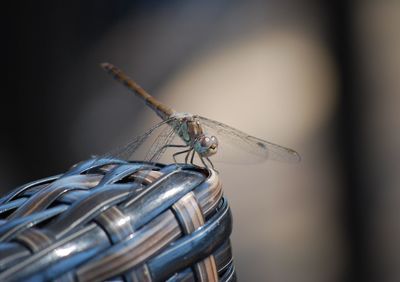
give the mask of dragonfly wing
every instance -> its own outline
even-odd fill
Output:
[[[117,158],[126,160],[130,160],[131,157],[138,149],[148,138],[154,131],[164,125],[168,124],[174,120],[176,119],[174,117],[165,120],[155,125],[142,135],[136,137],[127,144],[124,146],[118,147],[102,156],[102,158]],[[169,126],[165,128],[171,130]],[[165,129],[160,133],[162,134],[165,130]]]
[[[154,163],[159,161],[159,160],[167,149],[166,145],[172,144],[173,140],[176,136],[175,130],[172,126],[168,126],[170,127],[167,127],[161,132],[153,143],[146,155],[145,160],[147,161],[154,162]]]
[[[205,117],[199,116],[195,116],[200,120],[202,124],[206,129],[210,128],[215,131],[216,137],[220,140],[225,140],[231,144],[236,146],[256,156],[265,160],[267,159],[280,161],[291,162],[299,162],[301,158],[297,152],[293,150],[261,139],[247,134],[230,126],[214,120]]]

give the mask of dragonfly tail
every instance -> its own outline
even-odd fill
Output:
[[[118,81],[125,85],[129,89],[133,92],[141,99],[160,117],[165,120],[175,113],[173,109],[165,105],[156,99],[146,91],[138,84],[132,79],[125,74],[122,70],[115,66],[109,63],[102,63],[101,66],[106,72],[110,74]]]

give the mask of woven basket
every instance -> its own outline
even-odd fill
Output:
[[[218,175],[213,171],[187,165],[165,165],[140,162],[127,162],[116,159],[92,159],[75,165],[66,173],[33,182],[18,188],[0,200],[0,281],[192,281],[236,281],[229,238],[232,227],[232,219],[228,204],[223,195]]]

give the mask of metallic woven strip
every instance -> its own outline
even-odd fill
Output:
[[[130,218],[123,213],[117,206],[114,206],[97,216],[95,220],[102,228],[106,230],[109,236],[112,243],[117,243],[125,238],[129,235],[133,233],[133,229],[130,223]]]
[[[100,179],[99,176],[74,175],[65,178],[61,178],[57,180],[50,185],[35,194],[12,214],[10,216],[8,219],[13,219],[18,217],[22,217],[44,209],[50,205],[62,194],[72,190],[78,190],[89,189],[97,184]]]
[[[83,225],[96,217],[100,213],[108,208],[125,200],[130,196],[133,190],[138,185],[134,183],[133,184],[121,185],[108,185],[94,188],[93,192],[84,197],[72,204],[68,211],[59,216],[56,220],[50,223],[47,228],[56,238],[60,238],[78,226]]]
[[[178,273],[176,273],[167,280],[167,282],[189,282],[196,281],[194,274],[194,273],[191,268],[187,268],[182,271]]]
[[[153,258],[147,263],[154,281],[163,281],[179,270],[189,266],[191,262],[195,262],[210,255],[219,248],[229,236],[232,230],[232,222],[230,210],[226,200],[222,199],[222,203],[219,207],[218,211],[200,228],[199,228],[192,233],[181,238],[163,250],[164,251]]]
[[[189,234],[196,230],[200,226],[204,225],[204,218],[200,207],[195,197],[193,192],[187,194],[180,200],[172,206],[174,211],[177,216],[185,234]],[[197,279],[200,281],[218,281],[218,276],[214,258],[213,256],[209,256],[200,262],[196,263],[194,267]]]
[[[0,216],[3,216],[3,214],[19,207],[25,202],[29,199],[25,197],[22,197],[15,200],[11,201],[10,201],[0,205]]]
[[[92,159],[86,160],[74,165],[71,169],[62,175],[62,177],[66,177],[72,175],[76,175],[83,174],[89,171],[98,169],[106,166],[110,166],[109,167],[110,170],[113,166],[125,164],[128,162],[118,159],[105,158],[103,159],[96,158]]]
[[[77,276],[80,281],[102,281],[108,278],[119,275],[143,262],[163,247],[180,236],[181,232],[178,224],[170,224],[174,222],[174,214],[170,211],[166,211],[149,224],[145,226],[139,231],[127,240],[115,245],[110,248],[97,259],[84,265],[77,270]]]
[[[124,280],[128,282],[152,282],[151,274],[150,273],[148,268],[146,264],[144,264],[136,268],[135,269],[135,270],[125,274],[124,276]]]
[[[213,254],[205,259],[197,263],[194,267],[197,279],[200,281],[218,281],[218,275],[214,258]]]
[[[13,220],[4,222],[0,227],[0,241],[8,241],[12,239],[25,230],[53,217],[58,215],[67,209],[68,209],[68,205],[58,205],[58,206],[30,215]]]
[[[201,206],[204,216],[208,216],[212,210],[214,210],[222,197],[222,185],[219,178],[215,172],[212,172],[204,183],[198,186],[195,191],[196,197]]]
[[[204,224],[204,218],[200,207],[198,204],[193,192],[188,193],[172,206],[172,210],[173,209],[180,223],[185,234],[190,234],[196,229]]]
[[[146,171],[139,171],[134,174],[131,175],[131,177],[134,177],[136,181],[145,185],[148,185],[154,182],[160,177],[163,175],[160,172],[156,171],[150,171],[144,170]]]
[[[32,253],[29,249],[22,245],[13,243],[6,242],[0,244],[0,271],[3,271],[13,265],[15,261],[20,261],[24,258],[28,257]]]
[[[50,183],[59,178],[62,175],[57,175],[53,176],[38,180],[28,183],[17,188],[9,194],[6,196],[0,199],[0,204],[4,204],[11,201],[12,200],[23,194],[26,191],[32,188],[33,187],[48,183]]]
[[[236,275],[235,268],[233,264],[230,264],[228,269],[227,270],[220,279],[221,282],[227,282],[236,281]]]
[[[130,213],[132,226],[136,230],[145,224],[146,224],[156,216],[162,212],[168,209],[183,196],[197,187],[201,183],[204,181],[204,176],[196,172],[184,170],[176,170],[165,175],[152,184],[142,193],[122,205],[123,209],[128,213]]]
[[[92,224],[80,229],[61,240],[56,241],[47,247],[20,261],[16,261],[12,266],[0,273],[0,281],[24,281],[33,276],[33,274],[38,275],[42,280],[45,277],[51,277],[44,280],[51,280],[59,275],[61,270],[63,274],[69,268],[73,268],[97,254],[108,248],[110,245],[108,238],[104,231],[94,224]],[[71,261],[66,262],[68,257],[72,257]],[[83,256],[74,257],[75,254]]]
[[[224,281],[222,278],[225,277],[230,277],[227,281],[234,281],[236,277],[232,277],[226,272],[233,271],[234,273],[234,268],[231,269],[233,266],[232,254],[229,240],[226,240],[213,254],[216,264],[220,281]],[[194,273],[191,267],[183,270],[171,276],[167,281],[169,282],[194,281],[195,279]]]
[[[230,241],[229,239],[222,244],[214,254],[214,256],[216,263],[219,267],[218,268],[218,274],[222,274],[223,273],[233,264],[232,253]]]
[[[118,166],[117,166],[110,170],[102,179],[99,183],[99,186],[107,184],[112,184],[122,180],[122,179],[138,172],[139,171],[144,169],[149,170],[151,169],[151,166],[144,166],[141,164],[126,164]]]
[[[14,240],[22,243],[29,248],[32,252],[36,252],[43,248],[43,247],[48,245],[52,243],[53,240],[47,235],[43,232],[39,230],[32,228],[24,232],[14,239]]]

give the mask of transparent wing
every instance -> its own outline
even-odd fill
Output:
[[[216,137],[220,140],[225,140],[231,144],[236,146],[262,159],[268,159],[289,162],[298,162],[301,160],[300,156],[297,152],[293,150],[258,138],[247,134],[243,132],[232,127],[222,123],[205,117],[200,116],[196,116],[201,122],[203,126],[207,129],[207,127],[212,129],[216,133]],[[221,143],[220,146],[224,146]]]
[[[172,117],[161,122],[155,125],[142,135],[136,137],[131,141],[127,144],[125,146],[119,147],[105,154],[100,158],[117,158],[127,160],[129,160],[131,157],[140,147],[148,138],[154,131],[162,126],[167,124],[169,125],[176,118]],[[169,136],[170,133],[174,131],[172,127],[168,126],[162,131],[157,138],[155,142],[164,136],[164,135]],[[162,143],[162,140],[158,141]]]
[[[172,126],[168,126],[170,127],[164,129],[161,133],[156,139],[147,153],[145,159],[147,161],[154,162],[154,163],[158,162],[166,150],[168,145],[171,145],[173,141],[176,136],[176,132],[174,128]]]

